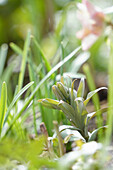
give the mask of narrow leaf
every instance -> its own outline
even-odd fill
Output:
[[[0,56],[0,76],[2,76],[3,71],[6,59],[7,56],[8,46],[7,44],[3,44],[1,47]]]
[[[72,61],[72,62],[69,68],[69,72],[76,74],[79,70],[82,65],[89,59],[90,55],[90,53],[88,52],[84,52],[80,53],[78,57]]]
[[[11,41],[10,46],[13,50],[13,51],[19,55],[23,55],[23,52],[21,48],[12,42]]]
[[[94,95],[101,90],[105,89],[106,90],[108,89],[106,87],[102,87],[100,88],[99,88],[93,91],[89,92],[87,96],[85,101],[84,102],[85,107],[89,101],[93,96]]]
[[[108,111],[108,108],[101,108],[103,109],[99,109],[98,111],[87,114],[88,118],[88,122],[94,117],[101,113],[102,114]]]
[[[79,84],[79,86],[77,92],[77,97],[83,97],[84,95],[85,85],[84,78],[82,78]]]
[[[71,105],[74,106],[75,95],[74,94],[74,84],[76,80],[76,79],[72,82],[71,91]]]
[[[0,133],[1,135],[1,131],[3,126],[4,118],[6,113],[7,103],[7,87],[5,82],[3,82],[2,87],[1,95],[0,104]]]
[[[110,39],[108,39],[108,48],[110,49],[109,60],[108,71],[109,75],[108,86],[109,87],[108,90],[108,107],[109,105],[108,110],[107,119],[108,129],[106,131],[106,144],[110,145],[108,144],[110,144],[112,140],[113,128],[113,42],[112,38]]]
[[[100,130],[108,128],[108,126],[103,126],[97,129],[92,132],[90,137],[88,141],[88,142],[96,140],[97,135]]]
[[[48,72],[52,69],[50,64],[45,56],[44,52],[42,50],[39,44],[33,36],[32,38],[34,43],[39,51],[42,58],[45,64],[46,68]]]
[[[58,103],[59,105],[59,101],[47,98],[43,99],[40,99],[37,101],[43,105],[43,106],[54,109],[58,109],[59,111]]]
[[[26,65],[28,53],[30,44],[30,36],[31,34],[29,30],[27,36],[24,46],[23,52],[22,55],[23,53],[22,58],[23,56],[22,60],[21,69],[19,76],[18,83],[18,91],[22,88],[23,84],[24,76]]]

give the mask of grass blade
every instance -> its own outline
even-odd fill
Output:
[[[35,88],[36,86],[36,79],[32,65],[32,61],[30,56],[28,67],[29,73],[30,81],[33,81],[34,79],[34,84],[31,88],[32,92]],[[35,109],[34,98],[33,101],[32,109],[33,113],[33,121],[35,134],[37,135],[37,131],[36,120],[36,114]]]
[[[94,91],[96,88],[93,77],[91,73],[91,71],[88,65],[89,64],[84,64],[83,69],[84,73],[85,72],[88,85],[88,86],[90,90],[90,91]],[[96,110],[100,109],[100,104],[98,94],[97,93],[92,97],[94,105]]]
[[[45,64],[47,71],[49,72],[52,68],[50,64],[45,56],[45,55],[41,48],[39,44],[36,40],[34,36],[33,38],[32,38],[34,43],[39,51],[42,58]]]
[[[77,97],[83,97],[84,96],[85,86],[84,78],[82,78],[79,84],[79,86],[77,92]]]
[[[89,101],[95,94],[101,90],[105,90],[103,89],[107,90],[107,88],[105,87],[101,87],[97,89],[88,93],[88,94],[85,101],[84,102],[85,107]]]
[[[23,53],[22,49],[12,42],[11,41],[10,46],[13,50],[13,51],[19,55],[23,55]]]
[[[108,121],[107,119],[108,128],[106,132],[106,143],[109,144],[112,139],[113,125],[113,106],[112,108],[113,104],[113,42],[110,42],[109,47],[110,47],[110,51],[109,64],[109,68],[108,66],[109,70],[109,80],[108,95]]]
[[[85,64],[83,67],[83,71],[85,72],[87,80],[88,86],[90,90],[90,91],[94,91],[96,88],[93,77],[91,73],[91,71],[88,65],[89,64]],[[96,111],[99,110],[100,110],[100,103],[98,94],[97,93],[93,96],[92,97],[92,98]],[[99,114],[98,114],[96,118],[97,120],[97,126],[98,128],[102,126],[103,125],[103,121],[101,113],[101,110]],[[102,129],[101,130],[98,137],[99,137],[99,141],[100,140],[103,138],[103,134]]]
[[[21,67],[21,70],[19,75],[18,86],[18,93],[21,88],[22,88],[24,76],[26,66],[27,58],[28,53],[30,44],[30,38],[31,34],[29,30],[28,33],[24,46],[23,53],[22,57],[23,56]]]
[[[62,51],[61,56],[61,61],[65,58],[64,53],[63,41],[62,43],[61,41],[61,53]],[[60,71],[61,76],[63,76],[63,66],[61,66]]]
[[[7,44],[3,44],[1,47],[0,56],[0,77],[2,75],[5,63],[7,55],[8,47],[8,45]]]
[[[0,136],[1,134],[1,133],[3,125],[5,115],[7,106],[7,87],[5,82],[3,82],[2,87],[1,95],[0,104]]]
[[[94,130],[91,134],[90,138],[89,138],[88,142],[93,141],[95,141],[97,136],[98,132],[103,129],[103,130],[109,127],[107,126],[103,126],[99,128]]]

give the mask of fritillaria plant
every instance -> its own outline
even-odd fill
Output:
[[[106,87],[102,87],[88,93],[86,99],[84,99],[85,84],[84,79],[85,78],[82,78],[79,84],[77,92],[74,88],[74,83],[75,81],[72,82],[71,88],[66,87],[63,82],[57,82],[57,85],[53,85],[52,88],[55,95],[58,100],[55,100],[47,98],[38,100],[38,102],[42,103],[44,106],[49,108],[61,110],[66,116],[73,126],[83,137],[86,141],[88,141],[93,138],[92,137],[90,133],[88,133],[88,126],[89,120],[97,114],[97,112],[89,113],[88,112],[86,108],[87,105],[90,100],[94,94],[103,89],[107,89]],[[94,136],[95,136],[93,132],[92,134]],[[104,111],[105,111],[105,109],[101,110]],[[96,133],[98,131],[97,129]]]

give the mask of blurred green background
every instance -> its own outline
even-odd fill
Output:
[[[22,59],[22,56],[15,53],[10,47],[10,43],[12,42],[16,44],[23,50],[24,43],[27,33],[30,28],[33,36],[35,37],[44,53],[48,61],[52,67],[56,65],[62,58],[62,53],[64,57],[71,53],[74,49],[78,47],[81,43],[76,37],[76,32],[81,29],[81,25],[77,17],[77,8],[76,4],[82,0],[0,0],[0,46],[5,43],[8,44],[8,54],[5,61],[5,68],[7,68],[7,71],[3,71],[0,76],[0,78],[2,74],[0,85],[1,88],[1,83],[5,80],[11,88],[11,89],[15,89],[15,87],[18,83],[18,76]],[[105,42],[105,33],[103,37],[102,35],[97,42],[93,46],[90,50],[91,54],[89,62],[95,72],[102,72],[106,73],[107,70],[109,51]],[[42,60],[40,56],[39,50],[37,50],[36,46],[31,42],[30,46],[31,50],[32,62],[35,63],[38,70],[41,70],[42,74],[46,75],[47,70],[42,71],[42,64],[43,66]],[[113,0],[105,1],[107,0],[92,0],[91,2],[95,5],[99,6],[103,9],[109,7],[113,5]],[[77,69],[73,66],[75,65],[74,60],[71,60],[63,66],[63,72],[70,72],[75,75]],[[29,77],[27,69],[26,72],[24,81],[24,85],[29,81]],[[12,70],[7,67],[12,64],[13,66]],[[112,15],[106,16],[112,20]],[[11,76],[11,83],[8,83],[10,78]],[[9,94],[11,99],[13,95]],[[78,72],[82,72],[81,68]]]
[[[50,61],[53,66],[54,64],[60,59],[56,57],[54,61],[53,60],[53,56],[57,55],[57,51],[60,45],[60,44],[62,40],[64,45],[65,51],[65,55],[66,55],[74,49],[80,44],[80,41],[76,39],[76,31],[80,29],[80,24],[76,16],[76,3],[81,2],[80,0],[0,0],[0,44],[1,46],[4,42],[5,43],[9,44],[10,42],[14,42],[22,48],[23,47],[23,43],[27,34],[28,29],[29,29],[33,32],[32,33],[36,38],[39,42],[47,57]],[[98,69],[106,71],[107,54],[106,45],[101,43],[101,48],[98,48],[100,49],[96,51],[95,57],[95,61],[94,62],[97,68]],[[111,0],[108,1],[104,0],[92,0],[91,2],[101,7],[101,8],[105,8],[110,6],[113,5],[113,1]],[[12,53],[12,52],[8,54],[9,57]],[[102,63],[102,65],[100,61],[104,62]],[[102,61],[103,56],[104,60]]]

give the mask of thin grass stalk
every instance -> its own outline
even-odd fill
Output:
[[[27,37],[25,42],[23,52],[22,59],[21,70],[19,75],[18,86],[18,93],[21,88],[22,88],[23,84],[24,77],[26,65],[28,53],[30,44],[30,38],[31,34],[29,30],[27,36]]]
[[[37,131],[36,118],[36,114],[35,109],[34,98],[33,101],[32,107],[33,113],[33,121],[35,134],[37,137]]]
[[[93,77],[91,73],[91,71],[88,65],[89,64],[84,64],[83,69],[84,73],[85,73],[88,85],[90,91],[92,91],[96,89],[96,87]],[[97,93],[92,97],[94,105],[96,110],[99,110],[100,108],[100,106],[99,97]]]
[[[0,78],[2,75],[5,64],[6,59],[8,50],[8,45],[7,44],[3,44],[1,47],[0,54]]]
[[[33,86],[31,86],[31,91],[33,91],[36,86],[36,83],[34,74],[31,62],[31,59],[30,62],[28,65],[29,73],[30,81],[35,81]],[[37,137],[37,132],[36,119],[35,109],[34,98],[33,100],[32,108],[33,114],[33,121],[35,134]]]
[[[61,42],[61,62],[64,58],[64,51],[63,42]],[[63,66],[61,66],[60,71],[60,75],[63,76]]]
[[[22,55],[22,60],[21,67],[18,80],[18,93],[20,91],[23,85],[24,77],[26,66],[28,53],[30,44],[30,39],[31,33],[29,29],[26,40],[25,41],[24,47]],[[15,106],[15,112],[17,112],[17,107],[18,99]],[[17,52],[20,52],[19,47],[18,49],[19,51]]]
[[[35,37],[32,37],[32,39],[37,48],[38,49],[43,60],[46,68],[48,72],[52,69],[51,65],[50,64],[45,56],[45,55],[40,46],[38,42],[36,41]]]
[[[63,140],[59,131],[58,124],[58,122],[57,121],[53,121],[53,122],[57,136],[59,145],[60,156],[63,156],[64,154],[64,147]]]
[[[109,42],[109,44],[108,44],[110,48],[110,53],[109,62],[108,69],[109,67],[108,73],[109,71],[109,77],[108,92],[108,120],[107,118],[108,129],[106,131],[106,144],[110,144],[112,138],[113,128],[113,42]]]
[[[91,73],[91,71],[88,64],[84,64],[83,69],[84,73],[85,73],[88,85],[90,91],[92,91],[96,89],[96,87],[93,77]],[[100,109],[100,103],[98,94],[96,93],[92,98],[92,100],[94,104],[96,111]],[[101,113],[101,111],[100,111],[97,116],[96,118],[97,126],[98,128],[102,126],[103,125],[103,121]],[[101,130],[101,133],[100,131],[98,138],[99,136],[99,140],[102,140],[103,136],[103,130]]]
[[[17,54],[22,56],[23,54],[23,52],[21,48],[12,42],[11,41],[10,46],[15,53],[17,53]]]
[[[53,122],[54,118],[53,111],[52,109],[44,108],[44,112],[45,122],[49,135],[52,136],[53,132],[52,133],[53,126]],[[45,97],[50,96],[49,91],[50,93],[50,91],[47,85],[47,82],[44,83],[45,87]]]
[[[39,104],[41,115],[42,120],[45,124],[47,128],[49,135],[52,135],[52,130],[51,132],[52,128],[52,122],[53,118],[52,120],[53,115],[52,114],[52,110],[49,109],[49,111],[46,107],[46,109],[42,106]],[[44,75],[42,76],[43,78],[46,74],[46,67],[45,63],[43,59],[43,58],[44,57],[40,58],[42,65],[42,70],[40,72]],[[44,94],[46,98],[48,95],[48,91],[49,91],[47,82],[46,82],[43,84]],[[39,95],[38,98],[42,98],[42,93],[41,88],[38,92]]]
[[[3,82],[2,87],[0,101],[0,137],[1,135],[3,126],[5,114],[7,109],[7,86],[5,82]]]

